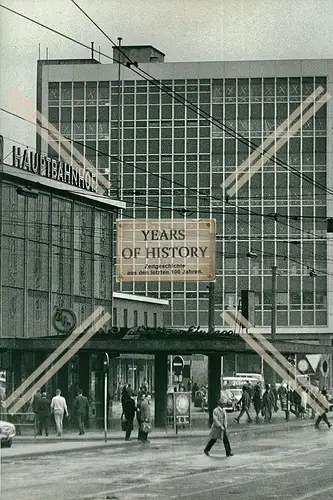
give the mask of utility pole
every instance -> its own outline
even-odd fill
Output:
[[[215,329],[215,319],[214,315],[215,311],[215,283],[216,282],[212,281],[209,284],[209,295],[208,316],[208,328],[209,332],[213,332]]]
[[[121,44],[122,38],[118,36],[118,158],[117,181],[117,198],[120,199],[120,183],[121,163],[122,149],[121,145],[122,141],[121,132],[121,96],[122,98],[121,91]]]
[[[276,308],[277,288],[277,266],[273,264],[272,269],[272,283],[271,312],[271,340],[275,342],[276,336],[276,318],[277,310],[276,312],[277,306]],[[272,383],[273,387],[275,387],[276,379],[276,372],[274,368],[273,367],[272,379]]]
[[[213,420],[213,410],[217,405],[220,398],[221,382],[221,353],[212,353],[208,355],[208,397],[209,425],[211,425]],[[209,284],[209,294],[208,317],[208,329],[209,333],[213,333],[215,330],[215,282],[211,281]]]

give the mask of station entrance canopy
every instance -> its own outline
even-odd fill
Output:
[[[124,353],[157,353],[162,352],[170,354],[177,353],[187,354],[232,353],[245,353],[250,354],[254,353],[253,349],[246,343],[245,334],[240,334],[231,329],[217,330],[209,332],[194,326],[185,330],[143,327],[133,328],[122,328],[114,327],[108,331],[100,330],[81,348],[82,350]],[[0,343],[0,350],[30,350],[51,351],[56,349],[66,337],[62,336],[54,336],[50,337],[30,338],[1,338]],[[266,337],[281,354],[333,354],[333,346],[316,344],[305,342],[297,342],[278,340],[273,341]]]

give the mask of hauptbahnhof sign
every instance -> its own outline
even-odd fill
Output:
[[[215,279],[215,243],[216,237],[215,220],[187,220],[179,219],[167,220],[162,219],[158,220],[117,220],[117,278],[122,282],[145,281],[210,281]]]
[[[19,147],[13,146],[13,152],[12,156],[13,160],[13,166],[20,169],[36,174],[42,177],[46,177],[69,185],[81,188],[88,191],[98,192],[98,185],[96,181],[96,176],[90,171],[82,167],[75,167],[67,163],[36,153],[29,151],[26,149],[21,152],[21,148]]]

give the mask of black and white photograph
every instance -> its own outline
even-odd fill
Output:
[[[333,49],[333,0],[0,0],[0,500],[324,500],[333,499]]]

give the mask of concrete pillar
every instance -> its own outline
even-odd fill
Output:
[[[212,422],[212,417],[213,411],[216,407],[220,398],[221,384],[220,378],[221,376],[221,353],[208,354],[208,397],[209,419],[209,426]]]
[[[21,384],[22,380],[22,368],[21,351],[12,350],[12,366],[13,372],[14,390],[18,388]]]
[[[155,355],[155,419],[155,427],[165,427],[166,421],[167,392],[168,384],[168,355],[165,353],[159,353]]]
[[[77,387],[83,389],[83,394],[87,397],[89,398],[89,373],[90,375],[89,366],[90,366],[89,361],[89,352],[80,351],[79,354],[78,383],[79,387]]]

